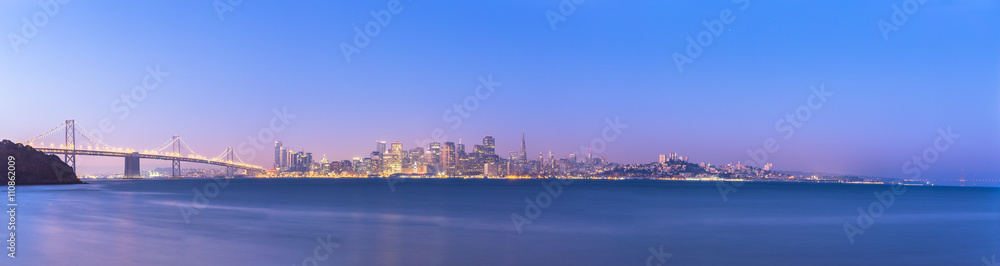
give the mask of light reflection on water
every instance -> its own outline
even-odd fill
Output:
[[[159,180],[99,181],[81,185],[19,187],[18,256],[13,265],[298,265],[317,248],[316,238],[329,236],[341,245],[321,265],[644,265],[651,245],[673,254],[665,265],[709,264],[714,265],[977,265],[981,257],[1000,253],[1000,188],[910,187],[852,246],[841,226],[858,218],[856,209],[874,202],[873,192],[886,190],[884,186],[749,183],[723,202],[714,183],[635,181],[577,181],[565,187],[562,194],[518,235],[509,216],[513,213],[524,215],[525,199],[545,190],[536,180],[407,180],[391,192],[384,180],[278,179],[235,179],[186,223],[178,206],[191,206],[194,192],[212,180]]]

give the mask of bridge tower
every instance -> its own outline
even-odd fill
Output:
[[[234,152],[232,147],[229,147],[227,151],[226,157],[226,161],[231,165],[226,167],[226,176],[227,178],[231,178],[234,176],[235,172],[235,168],[231,166],[234,160]]]
[[[141,178],[140,163],[139,164],[140,158],[138,152],[132,152],[125,156],[125,166],[123,178]]]
[[[181,172],[180,164],[180,160],[172,160],[172,178],[180,178]],[[180,143],[178,135],[174,135],[172,139],[172,151],[176,156],[180,156]]]
[[[72,151],[69,153],[64,154],[64,162],[71,166],[76,173],[76,158],[75,135],[75,122],[72,118],[65,121],[65,148]]]

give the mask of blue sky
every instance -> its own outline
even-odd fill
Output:
[[[584,1],[553,28],[545,16],[548,11],[559,13],[561,1],[400,1],[400,10],[348,63],[340,47],[355,40],[355,29],[375,20],[369,12],[385,10],[389,1],[288,1],[282,2],[244,1],[220,16],[210,1],[70,1],[59,5],[59,9],[26,43],[12,44],[10,34],[23,35],[24,22],[45,9],[33,1],[7,1],[0,10],[0,31],[6,37],[0,45],[0,91],[8,113],[0,137],[19,140],[39,134],[69,118],[94,131],[102,119],[110,119],[116,129],[105,135],[105,143],[151,149],[178,133],[201,154],[211,157],[267,127],[274,108],[286,108],[297,117],[275,139],[335,160],[370,153],[376,140],[402,141],[407,149],[439,127],[453,140],[474,145],[486,134],[495,136],[500,154],[518,149],[521,130],[527,133],[529,155],[551,151],[561,158],[600,136],[606,119],[617,117],[629,127],[602,153],[614,162],[650,162],[659,154],[677,152],[696,162],[724,163],[750,159],[746,150],[760,148],[766,138],[778,138],[781,148],[768,157],[777,169],[905,177],[900,165],[933,145],[938,129],[950,127],[962,137],[926,171],[924,177],[985,176],[1000,177],[1000,73],[1000,5],[994,1],[927,1],[885,38],[877,25],[881,19],[892,24],[893,6],[903,7],[905,1],[753,1],[744,10],[740,1]],[[774,123],[805,104],[813,86],[822,86],[835,94],[786,141]],[[680,72],[672,54],[685,52],[688,37],[695,38],[726,9],[735,18]],[[490,76],[502,84],[455,128],[443,118],[444,111],[474,95],[479,76]],[[170,74],[123,118],[114,101],[142,83],[149,66]],[[271,166],[270,151],[264,148],[251,157],[260,165]],[[119,160],[88,159],[94,165],[120,165]]]

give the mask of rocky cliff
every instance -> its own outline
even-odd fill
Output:
[[[15,181],[17,185],[52,184],[82,184],[72,167],[63,162],[58,156],[52,155],[48,155],[33,148],[22,144],[14,143],[9,140],[4,140],[0,142],[0,158],[3,158],[5,173],[9,168],[11,160],[14,165]],[[5,178],[3,184],[10,180]]]

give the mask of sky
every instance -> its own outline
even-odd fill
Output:
[[[917,156],[938,154],[919,178],[1000,178],[1000,2],[984,0],[932,0],[912,6],[903,1],[582,1],[335,1],[42,1],[4,1],[0,6],[0,93],[5,111],[0,138],[20,141],[42,133],[70,118],[89,131],[100,131],[105,144],[143,149],[154,148],[178,134],[199,153],[211,158],[232,145],[243,159],[269,168],[273,164],[273,140],[337,161],[371,153],[377,140],[402,141],[408,150],[440,128],[449,141],[478,144],[484,135],[495,136],[498,154],[519,150],[521,132],[526,134],[529,158],[551,151],[561,158],[597,141],[605,144],[598,154],[618,163],[656,162],[658,154],[677,153],[693,161],[717,164],[748,160],[771,139],[778,148],[766,153],[775,169],[911,178],[903,164]],[[80,164],[121,168],[121,159],[85,158]],[[934,148],[941,129],[960,136],[944,149]],[[620,132],[610,139],[602,132],[616,118]],[[819,107],[812,88],[830,92]],[[789,114],[801,125],[788,135]],[[275,109],[287,113],[274,128]],[[482,79],[493,82],[492,91],[480,89]],[[170,163],[143,161],[144,169]],[[368,26],[372,36],[357,37]],[[346,45],[360,52],[344,55]],[[58,134],[42,141],[62,141]],[[457,117],[456,104],[466,115]]]

